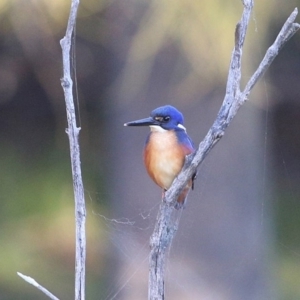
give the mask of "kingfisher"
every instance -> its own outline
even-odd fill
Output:
[[[124,126],[150,126],[150,132],[146,140],[143,156],[146,169],[149,175],[156,184],[163,189],[163,193],[169,189],[173,181],[183,168],[185,161],[185,157],[195,151],[195,149],[192,141],[186,132],[186,129],[183,124],[184,120],[183,114],[174,107],[170,105],[166,105],[155,109],[151,112],[150,117],[130,122],[124,124]],[[196,172],[187,184],[179,196],[176,203],[175,208],[179,209],[184,206],[188,192],[192,188],[196,174]]]

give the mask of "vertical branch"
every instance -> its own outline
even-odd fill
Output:
[[[151,248],[149,260],[149,272],[148,295],[148,300],[161,300],[165,299],[164,291],[164,275],[166,259],[166,251],[170,244],[175,234],[176,230],[176,226],[172,222],[172,215],[175,209],[164,202],[161,203],[154,231],[150,239],[150,248]]]
[[[63,66],[63,76],[61,82],[64,92],[68,125],[66,131],[69,138],[71,162],[72,169],[73,183],[75,202],[76,236],[76,251],[75,274],[75,300],[85,300],[85,270],[86,248],[85,220],[86,214],[83,183],[82,181],[80,157],[79,136],[80,129],[76,124],[76,117],[73,96],[73,82],[71,76],[71,61],[70,57],[72,42],[72,35],[75,29],[77,12],[79,4],[79,0],[72,0],[69,18],[65,36],[60,42],[62,48]]]

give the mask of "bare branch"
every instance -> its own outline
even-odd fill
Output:
[[[70,55],[72,43],[72,36],[74,33],[76,22],[76,17],[79,4],[79,0],[72,0],[69,18],[65,36],[60,42],[62,48],[63,66],[63,76],[61,82],[64,92],[66,107],[68,126],[66,131],[69,138],[73,183],[75,202],[76,235],[76,254],[75,277],[75,300],[85,300],[85,271],[86,249],[86,240],[85,225],[86,213],[84,193],[81,171],[79,140],[79,133],[80,129],[76,124],[76,119],[73,96],[73,83],[70,70],[71,68],[71,62]]]
[[[242,98],[246,100],[250,92],[254,86],[260,78],[265,72],[278,54],[281,49],[284,45],[298,30],[300,26],[299,24],[294,22],[298,13],[298,9],[296,7],[294,10],[286,21],[277,37],[272,46],[270,46],[258,68],[253,75],[247,84],[243,93],[244,94]]]
[[[242,51],[247,29],[253,6],[253,0],[243,0],[244,9],[241,19],[236,27],[235,36],[235,44],[231,59],[225,95],[223,102],[216,119],[195,153],[187,157],[183,170],[174,181],[170,189],[166,192],[159,211],[155,228],[150,240],[149,277],[149,282],[148,299],[153,300],[161,300],[165,298],[164,291],[164,279],[165,257],[166,250],[170,244],[177,230],[176,220],[172,217],[174,213],[174,206],[181,191],[188,181],[213,147],[222,137],[226,129],[237,113],[241,105],[245,103],[249,94],[259,79],[270,65],[286,42],[296,33],[300,25],[294,22],[298,12],[296,8],[285,23],[272,46],[268,50],[257,70],[246,85],[245,89],[242,93],[240,89]]]
[[[55,296],[45,288],[35,281],[34,279],[19,272],[16,273],[23,279],[30,284],[34,286],[40,290],[47,296],[51,299],[54,300],[58,300],[60,299]]]

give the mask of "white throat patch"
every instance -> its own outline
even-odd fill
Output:
[[[161,126],[157,125],[151,125],[149,126],[151,131],[154,132],[165,132],[168,130],[163,129]],[[177,127],[184,130],[186,133],[186,129],[182,124],[178,124]]]
[[[154,132],[165,132],[168,130],[166,130],[161,127],[157,125],[151,125],[149,126],[151,131]]]

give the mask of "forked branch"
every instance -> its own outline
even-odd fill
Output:
[[[196,152],[188,157],[183,170],[174,181],[170,189],[166,192],[159,211],[155,228],[150,240],[149,279],[148,300],[160,300],[165,299],[164,286],[165,253],[171,242],[176,232],[177,228],[175,220],[172,216],[174,212],[174,206],[181,191],[188,181],[193,175],[198,167],[203,161],[213,147],[222,137],[226,129],[237,113],[241,105],[245,103],[251,91],[259,79],[271,64],[281,49],[292,36],[296,33],[300,26],[299,24],[294,22],[298,12],[297,7],[292,13],[286,21],[276,39],[272,45],[267,51],[263,59],[258,68],[248,82],[242,92],[240,89],[242,51],[250,18],[254,2],[253,0],[243,0],[244,7],[242,17],[236,27],[235,34],[235,45],[232,53],[228,76],[225,96],[223,102],[216,119],[204,139],[200,144]]]

